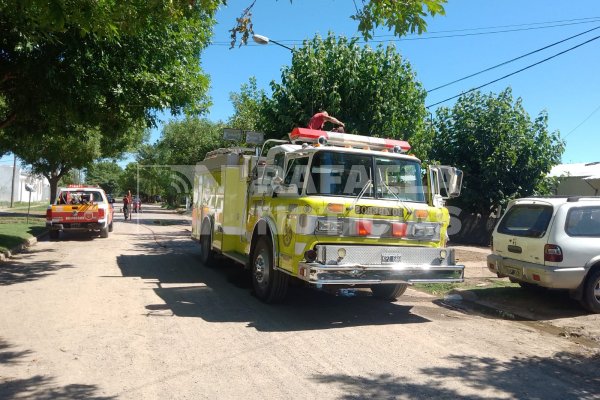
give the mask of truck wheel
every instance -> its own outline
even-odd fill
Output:
[[[282,272],[274,269],[273,254],[271,239],[264,236],[259,238],[252,256],[252,280],[255,294],[261,300],[266,303],[279,303],[284,299],[287,292],[288,286],[289,276]]]
[[[112,221],[109,225],[108,230],[108,232],[113,232],[113,223]]]
[[[49,235],[51,240],[57,240],[59,239],[60,231],[58,230],[50,230]]]
[[[583,298],[583,304],[590,312],[595,313],[600,313],[600,269],[596,268],[595,270],[590,272],[590,274],[586,280],[584,287]]]
[[[380,284],[378,285],[372,285],[371,290],[374,296],[374,297],[385,300],[395,300],[403,294],[406,290],[408,285],[406,284]]]
[[[109,228],[107,227],[103,227],[100,231],[100,237],[104,238],[108,238],[109,234]]]
[[[204,222],[201,227],[200,242],[200,250],[201,252],[200,257],[200,261],[206,266],[210,266],[214,260],[214,251],[212,250],[211,235],[211,230],[212,230],[210,222]]]

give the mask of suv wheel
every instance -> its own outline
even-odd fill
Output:
[[[588,277],[584,286],[583,299],[583,303],[586,308],[590,311],[594,313],[600,313],[600,268],[596,268],[595,270],[591,271]]]

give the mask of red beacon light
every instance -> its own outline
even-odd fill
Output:
[[[323,145],[328,144],[337,146],[361,148],[367,148],[377,150],[389,151],[399,153],[407,153],[412,148],[407,141],[388,139],[350,134],[309,129],[305,128],[294,128],[289,135],[291,142],[295,141],[311,143]]]

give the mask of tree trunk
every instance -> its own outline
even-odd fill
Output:
[[[55,176],[47,177],[47,178],[50,184],[50,203],[53,203],[56,198],[57,194],[58,182],[59,182],[62,175],[57,175],[59,176]]]

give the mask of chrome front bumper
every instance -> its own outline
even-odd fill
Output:
[[[317,260],[313,262],[303,262],[299,264],[298,276],[309,283],[318,284],[336,284],[343,285],[374,284],[462,282],[464,277],[464,265],[454,265],[454,249],[427,248],[423,247],[374,246],[316,245],[315,249],[317,253]],[[391,254],[398,262],[389,263],[382,262],[383,259],[389,259]],[[347,253],[342,259],[337,255],[341,248]]]

